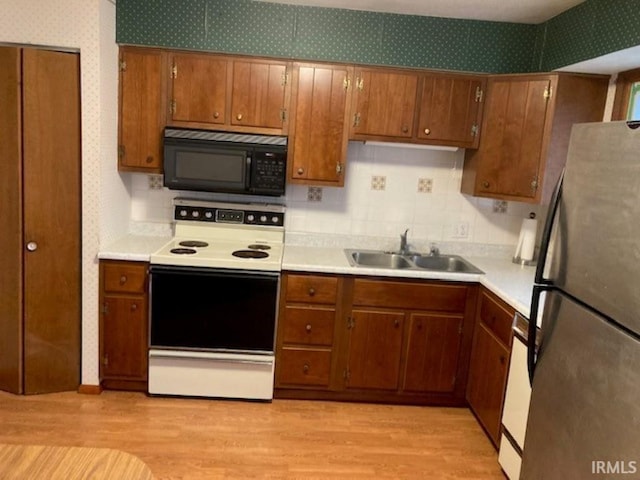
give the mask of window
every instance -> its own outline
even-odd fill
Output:
[[[640,82],[634,82],[631,86],[630,90],[630,94],[629,103],[627,114],[627,120],[640,120]]]
[[[612,120],[640,120],[640,68],[619,73],[616,82],[616,90],[612,115]]]

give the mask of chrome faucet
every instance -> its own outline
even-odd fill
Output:
[[[430,255],[433,256],[437,256],[440,254],[440,250],[439,249],[435,243],[432,243],[430,246]]]
[[[409,248],[407,241],[407,234],[409,230],[410,229],[406,229],[404,233],[400,235],[400,244],[399,253],[402,255],[406,255],[410,253]]]

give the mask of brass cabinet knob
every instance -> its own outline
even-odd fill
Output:
[[[304,173],[304,169],[301,167],[300,166],[297,170],[297,174],[300,175],[302,175]]]
[[[38,247],[37,243],[33,241],[31,241],[26,244],[26,249],[31,252],[36,251]]]
[[[219,117],[219,112],[215,111],[217,112],[214,112],[213,117],[214,119],[218,119]]]
[[[310,288],[309,288],[308,292],[310,296],[314,296],[316,292],[314,288],[312,287]]]
[[[242,120],[243,116],[242,114],[237,114],[236,118],[238,121]]]
[[[398,319],[395,319],[394,322],[394,327],[397,328],[399,327],[400,323]]]
[[[133,303],[131,306],[131,311],[136,311],[138,307],[136,303]]]
[[[486,181],[482,182],[483,189],[484,188],[489,188],[490,184],[488,181]]]
[[[127,277],[126,275],[122,275],[120,278],[120,284],[123,285],[127,282]]]
[[[430,133],[430,129],[429,128],[425,128],[424,130],[424,134],[427,135],[431,134]]]
[[[407,126],[403,126],[402,128],[402,132],[404,133],[408,133],[409,129]]]
[[[307,332],[311,332],[312,328],[311,324],[307,324],[305,328]]]
[[[154,157],[152,156],[147,156],[146,161],[147,164],[149,164],[153,163],[154,159]]]
[[[303,367],[303,371],[305,374],[309,372],[310,366],[308,364],[304,364]]]

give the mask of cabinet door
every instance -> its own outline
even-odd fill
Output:
[[[467,391],[467,400],[496,447],[499,441],[500,426],[503,400],[506,382],[509,353],[508,349],[498,341],[483,323],[479,323],[476,328],[472,350]]]
[[[546,78],[537,80],[503,79],[490,79],[488,87],[487,103],[484,111],[483,137],[479,152],[480,158],[476,179],[476,190],[481,194],[499,194],[514,200],[535,199],[538,185],[538,173],[542,159],[545,125],[548,111],[550,80]]]
[[[387,69],[375,70],[363,69],[356,74],[353,111],[354,117],[351,132],[351,138],[358,139],[365,139],[369,137],[393,137],[401,139],[408,139],[413,136],[414,116],[418,79],[418,74],[399,72]]]
[[[410,321],[407,354],[403,386],[403,390],[414,392],[453,392],[455,386],[462,335],[463,315],[411,314]]]
[[[147,308],[145,297],[127,297],[105,296],[102,303],[101,368],[101,378],[111,379],[147,381]]]
[[[454,76],[426,75],[422,79],[421,100],[420,104],[418,126],[416,135],[418,139],[440,144],[464,147],[472,147],[477,146],[479,127],[479,118],[481,102],[483,95],[483,81],[476,77]]]
[[[225,123],[226,119],[227,90],[228,80],[228,68],[229,60],[225,58],[211,55],[175,54],[171,58],[172,70],[171,121],[176,122],[192,122],[215,125]]]
[[[368,389],[397,390],[398,386],[403,333],[404,313],[355,310],[351,313],[348,346],[347,388],[358,389]]]
[[[165,124],[164,91],[165,55],[160,51],[127,47],[121,49],[120,56],[119,97],[119,171],[161,172],[162,167],[162,137]]]
[[[348,110],[350,97],[349,80],[352,76],[352,68],[341,66],[317,65],[295,65],[293,75],[295,112],[290,134],[289,151],[290,179],[299,183],[317,183],[342,186],[344,182],[344,168],[348,139]]]
[[[233,79],[231,113],[231,124],[235,126],[254,127],[283,130],[285,125],[285,97],[287,78],[286,64],[235,60],[233,64]]]

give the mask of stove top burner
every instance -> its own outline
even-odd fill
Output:
[[[264,244],[252,244],[247,247],[247,248],[253,250],[270,250],[271,248],[271,246]]]
[[[182,255],[186,255],[198,253],[194,249],[190,248],[174,248],[170,250],[170,253],[175,254]]]
[[[237,250],[232,253],[233,256],[241,258],[252,258],[256,259],[265,258],[269,256],[269,254],[263,251],[259,250]]]
[[[194,248],[192,247],[202,248],[207,247],[209,244],[207,242],[196,240],[187,240],[179,242],[179,246],[180,245],[184,247],[189,247]]]

